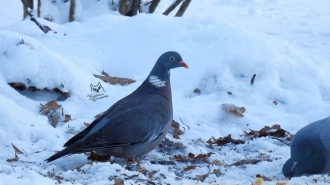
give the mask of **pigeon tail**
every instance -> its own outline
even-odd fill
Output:
[[[50,162],[62,157],[71,153],[70,148],[67,148],[63,149],[64,150],[58,152],[45,160],[46,162]]]

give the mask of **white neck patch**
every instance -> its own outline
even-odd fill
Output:
[[[158,76],[152,75],[149,77],[149,82],[153,85],[157,87],[162,87],[166,86],[166,81],[163,81],[158,78]]]

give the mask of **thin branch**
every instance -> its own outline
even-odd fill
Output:
[[[34,22],[44,33],[46,33],[51,30],[48,26],[42,25],[36,20],[31,12],[33,11],[27,6],[27,5],[24,0],[21,0],[22,4],[23,2],[24,7],[26,10],[27,14],[31,17],[30,20]]]
[[[149,12],[148,13],[152,14],[154,12],[158,5],[160,1],[161,0],[153,0],[149,3],[151,3],[149,7],[149,11],[148,9]]]
[[[253,85],[256,75],[257,74],[253,74],[252,78],[251,79],[251,85]]]
[[[190,130],[190,127],[184,123],[180,117],[179,118],[184,125],[188,127],[188,130]]]
[[[180,7],[178,11],[175,16],[176,17],[182,17],[188,7],[192,0],[185,0]]]
[[[177,0],[162,14],[165,15],[169,15],[180,3],[184,0]]]

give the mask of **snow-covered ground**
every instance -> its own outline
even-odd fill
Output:
[[[21,20],[22,8],[20,1],[0,0],[0,23],[0,185],[15,184],[56,184],[58,178],[64,184],[114,184],[113,177],[122,178],[126,184],[247,184],[251,184],[257,173],[272,179],[263,184],[274,184],[285,179],[281,171],[283,165],[290,155],[289,146],[271,137],[264,137],[248,140],[244,135],[244,131],[259,130],[265,126],[279,125],[287,131],[294,133],[309,123],[330,116],[330,8],[330,1],[287,0],[219,0],[193,1],[182,18],[160,15],[171,4],[172,0],[162,0],[154,15],[140,14],[134,17],[124,17],[110,9],[108,0],[93,1],[77,0],[77,22],[67,23],[65,16],[69,5],[61,5],[59,9],[52,12],[56,22],[48,22],[42,19],[37,19],[58,33],[49,32],[45,34],[30,20]],[[140,166],[150,172],[157,170],[153,177],[127,169],[122,161],[113,164],[97,162],[90,165],[85,154],[72,155],[47,164],[43,160],[62,149],[63,144],[77,132],[86,127],[84,122],[91,123],[96,115],[104,111],[115,102],[136,89],[146,77],[160,54],[170,50],[178,51],[189,66],[189,71],[182,68],[172,70],[171,80],[174,108],[174,118],[185,132],[176,140],[169,133],[167,138],[176,143],[181,142],[186,149],[156,149],[145,156]],[[64,113],[71,115],[72,120],[66,123],[60,122],[55,128],[49,124],[47,116],[39,113],[40,105],[51,101],[57,95],[43,92],[28,92],[20,93],[7,84],[17,82],[40,88],[58,89],[70,92],[70,98],[57,102],[62,105]],[[174,165],[151,164],[150,160],[167,160],[174,155],[202,154],[214,152],[208,159],[209,163],[221,161],[210,166],[205,162],[178,162]],[[130,78],[136,80],[134,84],[124,86],[106,84],[92,74],[100,74],[103,70],[112,76]],[[329,184],[330,178],[326,175],[313,175],[309,177],[292,178],[287,184]],[[233,139],[244,139],[245,144],[208,147],[206,141],[213,137],[226,137],[230,133]],[[100,81],[107,97],[93,102],[87,97],[91,92],[90,84],[97,85]],[[223,102],[247,108],[244,117],[238,117],[221,109]],[[259,159],[264,155],[267,159],[256,163],[237,166],[229,164],[245,159]],[[12,143],[23,152],[16,161],[7,162],[16,155]],[[197,175],[203,175],[219,169],[221,174],[211,173],[202,183]],[[191,164],[197,168],[186,171],[182,170]],[[254,85],[250,84],[252,74],[256,74]],[[199,95],[193,92],[197,87],[201,91]],[[80,170],[75,169],[83,164]]]

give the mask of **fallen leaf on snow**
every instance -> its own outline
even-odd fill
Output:
[[[67,114],[63,115],[65,116],[64,122],[67,122],[71,120],[71,115]]]
[[[196,168],[196,166],[192,165],[190,166],[188,166],[183,169],[183,171],[187,172],[188,171],[192,170]]]
[[[171,125],[171,129],[170,129],[169,133],[172,133],[173,134],[173,138],[178,139],[180,139],[179,135],[183,134],[183,131],[180,130],[180,124],[177,122],[173,120]]]
[[[184,156],[180,154],[176,155],[175,155],[171,158],[169,159],[181,162],[196,162],[201,161],[208,162],[208,158],[212,155],[212,152],[208,152],[210,153],[202,154],[202,153],[197,155],[196,157],[194,154],[190,153],[189,152],[188,156]]]
[[[18,161],[19,158],[18,157],[15,151],[15,157],[10,159],[5,160],[8,162],[13,162]]]
[[[44,105],[40,103],[41,107],[40,109],[40,113],[45,114],[43,115],[47,115],[51,112],[49,111],[55,111],[60,108],[61,108],[61,105],[57,104],[58,103],[54,100],[52,101],[51,101],[47,103]]]
[[[114,185],[124,185],[124,181],[122,179],[118,178],[117,178],[115,179],[114,180]]]
[[[277,138],[281,141],[286,144],[288,145],[288,143],[287,142],[291,140],[292,136],[288,131],[286,131],[279,126],[281,125],[276,124],[271,127],[267,126],[258,131],[252,130],[249,132],[244,131],[246,137],[249,137],[250,139],[262,137],[271,136]],[[284,140],[279,139],[279,138],[284,138]]]
[[[221,105],[223,110],[225,110],[231,113],[232,113],[237,116],[241,117],[245,116],[242,114],[246,111],[245,107],[239,107],[233,104],[226,104],[228,103],[224,104]]]
[[[23,152],[16,147],[12,142],[11,144],[16,153],[21,154],[23,154]]]
[[[242,144],[246,143],[242,140],[239,139],[235,140],[237,139],[232,139],[231,134],[227,135],[229,136],[224,137],[220,137],[217,139],[216,139],[213,137],[211,138],[207,141],[206,141],[211,147],[213,144],[217,144],[218,146],[222,146],[229,143],[238,144]]]
[[[135,80],[127,78],[112,77],[107,74],[106,72],[102,71],[101,75],[93,74],[95,77],[100,79],[104,81],[105,82],[109,83],[113,85],[118,84],[123,85],[130,84],[136,82]]]

